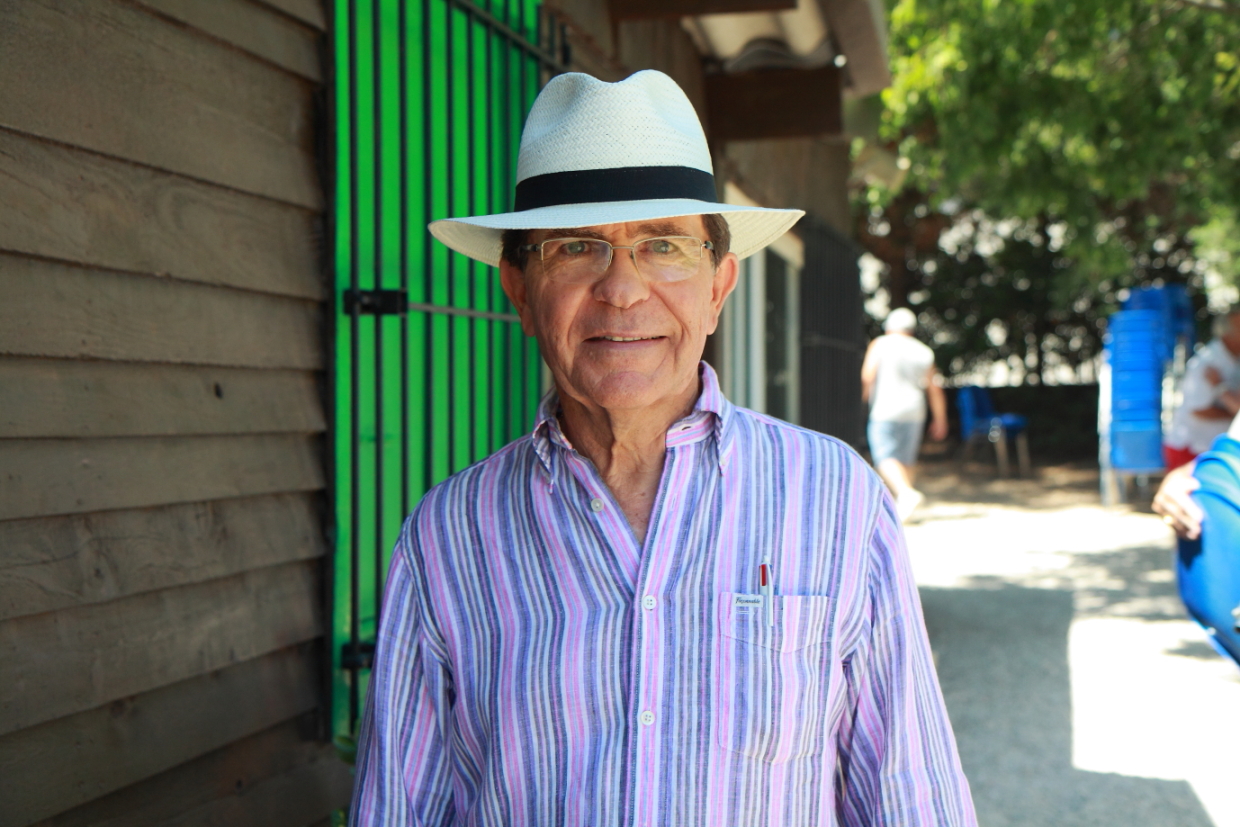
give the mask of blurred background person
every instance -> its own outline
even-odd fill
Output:
[[[1164,441],[1164,457],[1168,471],[1183,466],[1208,449],[1216,437],[1226,432],[1234,416],[1240,409],[1240,394],[1236,391],[1240,383],[1240,306],[1235,306],[1225,314],[1216,317],[1213,324],[1214,339],[1188,360],[1181,387],[1182,401],[1174,413]]]
[[[913,336],[918,319],[908,308],[898,308],[890,312],[884,324],[885,334],[873,340],[868,347],[862,366],[862,399],[870,404],[867,434],[873,464],[894,495],[901,520],[907,520],[924,497],[913,485],[914,468],[925,428],[927,396],[932,417],[929,434],[935,441],[945,439],[948,430],[945,393],[938,383],[933,351]]]

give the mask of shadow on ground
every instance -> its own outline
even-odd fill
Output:
[[[923,449],[919,467],[918,486],[931,500],[979,504],[1008,504],[1019,502],[1023,508],[1048,509],[1078,504],[1100,504],[1099,471],[1096,463],[1088,461],[1034,466],[1032,479],[999,478],[994,464],[974,461],[964,462],[951,457],[941,447],[936,451],[934,445]]]
[[[1083,771],[1073,768],[1068,633],[1075,611],[1071,591],[1007,586],[981,589],[922,588],[921,595],[943,691],[956,733],[964,766],[972,787],[981,827],[1214,827],[1189,783]]]

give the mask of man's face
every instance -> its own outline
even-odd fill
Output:
[[[716,269],[710,251],[704,250],[695,275],[675,283],[652,280],[638,271],[628,249],[616,250],[609,269],[591,283],[575,284],[548,280],[537,253],[532,253],[523,271],[508,263],[501,262],[502,286],[519,313],[525,334],[535,336],[560,392],[587,406],[616,411],[650,408],[682,398],[689,389],[696,392],[698,364],[708,335],[716,329],[722,304],[737,282],[737,257],[729,252]],[[530,243],[565,237],[600,238],[620,247],[648,238],[681,235],[707,240],[701,215],[666,219],[531,232]]]
[[[1233,355],[1240,354],[1240,313],[1235,313],[1228,316],[1228,325],[1226,333],[1221,337],[1226,347]]]

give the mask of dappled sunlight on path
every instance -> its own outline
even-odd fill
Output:
[[[1173,536],[1154,515],[1130,507],[1104,508],[1098,502],[1096,470],[1070,467],[1043,469],[1036,481],[992,480],[981,467],[966,475],[947,463],[928,466],[919,484],[928,499],[906,531],[944,690],[983,827],[1014,825],[1173,827],[1240,827],[1240,794],[1234,780],[1240,737],[1240,670],[1214,653],[1201,629],[1184,618],[1171,567]]]

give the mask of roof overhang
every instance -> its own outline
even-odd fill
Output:
[[[845,98],[862,98],[890,86],[883,0],[609,0],[612,16],[618,20],[679,18],[700,52],[716,70],[730,75],[762,70],[819,69],[830,64],[842,70],[840,90]]]
[[[832,64],[814,68],[765,69],[733,73],[714,73],[706,76],[705,85],[711,137],[719,141],[806,137],[842,134],[843,126],[840,88],[841,71]]]

